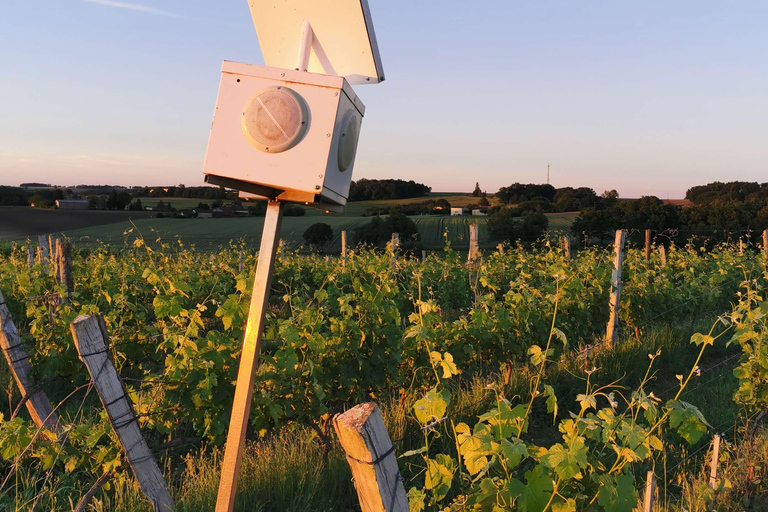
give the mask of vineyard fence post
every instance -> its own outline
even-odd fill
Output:
[[[427,256],[427,252],[426,250],[422,250],[422,262],[424,262],[426,260]]]
[[[709,488],[713,489],[716,487],[717,479],[717,474],[719,458],[720,441],[721,439],[720,435],[715,435],[713,442],[713,449],[710,470]]]
[[[469,262],[474,262],[478,259],[479,255],[479,247],[478,243],[479,231],[479,224],[476,223],[469,226],[470,238],[469,252],[468,259]]]
[[[39,385],[33,385],[30,377],[31,371],[31,366],[29,362],[29,357],[24,349],[18,332],[13,322],[2,292],[0,290],[0,348],[3,352],[19,389],[22,395],[22,399],[34,423],[40,428],[44,427],[57,433],[59,429],[59,420],[48,398]]]
[[[71,243],[65,239],[64,240],[56,238],[56,252],[58,259],[57,266],[58,270],[57,274],[60,280],[60,283],[66,287],[67,295],[68,299],[74,291],[74,284],[72,272],[72,250]]]
[[[660,245],[659,247],[659,251],[661,262],[661,264],[662,268],[666,267],[667,263],[667,258],[666,249],[664,245]]]
[[[244,264],[244,256],[243,251],[244,250],[240,249],[239,256],[239,273],[241,273],[243,272]]]
[[[347,234],[345,230],[341,230],[341,249],[342,263],[343,267],[346,267],[347,261]]]
[[[49,273],[47,265],[48,265],[48,250],[46,247],[46,240],[45,235],[38,235],[39,256],[40,262],[43,268],[45,273],[47,274]]]
[[[650,265],[651,249],[651,230],[646,228],[645,233],[645,257],[646,265]]]
[[[501,243],[497,245],[497,248],[500,255],[503,256],[504,254],[504,247]]]
[[[28,266],[30,270],[33,268],[34,264],[34,250],[31,244],[27,247],[27,256]]]
[[[172,512],[174,506],[164,479],[152,453],[143,437],[127,391],[115,368],[107,344],[108,334],[103,315],[80,315],[71,324],[71,330],[79,356],[87,368],[95,388],[107,412],[109,419],[142,491],[152,503],[156,512]]]
[[[643,512],[653,512],[654,497],[655,487],[655,476],[653,471],[648,471],[647,476],[644,494]]]
[[[399,246],[400,242],[400,237],[399,233],[392,233],[391,245],[391,249],[392,267],[395,268],[396,264],[397,254],[397,250]]]
[[[764,230],[762,238],[763,242],[763,250],[765,259],[768,260],[768,229]]]
[[[624,248],[627,232],[626,230],[617,230],[614,247],[615,256],[614,257],[614,268],[612,274],[611,292],[609,304],[610,310],[610,315],[606,335],[606,342],[611,347],[616,341],[618,333],[620,299],[622,269],[624,257]]]
[[[363,403],[342,414],[337,414],[333,419],[334,428],[351,470],[361,509],[367,512],[408,512],[409,506],[393,445],[378,407],[373,403]]]
[[[278,248],[280,241],[279,236],[285,203],[271,199],[268,203],[258,258],[239,366],[235,392],[220,479],[215,512],[229,512],[233,510],[245,441],[255,378],[258,367],[258,357],[264,329],[266,311],[269,299],[273,271]]]
[[[570,261],[571,259],[571,242],[570,237],[566,235],[566,236],[563,237],[563,242],[565,255],[566,259]]]
[[[739,239],[739,253],[740,257],[744,252],[743,237]]]

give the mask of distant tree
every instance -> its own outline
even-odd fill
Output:
[[[604,206],[608,208],[613,207],[618,201],[619,196],[618,192],[614,189],[604,191],[602,195]]]
[[[306,213],[306,209],[298,205],[294,204],[289,204],[284,207],[283,215],[287,217],[295,217],[304,216]]]
[[[416,224],[398,208],[392,208],[388,217],[375,217],[369,222],[355,229],[353,233],[353,237],[356,243],[363,243],[381,247],[390,241],[393,233],[397,233],[400,235],[401,247],[406,250],[411,250],[417,247],[420,237]]]
[[[14,205],[19,206],[27,205],[29,196],[28,192],[24,188],[18,187],[0,186],[0,205],[10,206]]]
[[[472,194],[475,197],[480,197],[480,196],[482,192],[479,185],[479,182],[476,182],[476,184]]]
[[[395,180],[390,179],[386,180],[376,180],[363,179],[351,182],[348,198],[349,201],[380,200],[403,199],[419,197],[423,197],[429,194],[431,188],[427,186],[413,181]]]
[[[119,191],[113,190],[108,196],[106,205],[107,209],[114,210],[124,210],[126,206],[130,204],[131,200],[131,196],[129,192],[125,191]]]
[[[28,204],[33,205],[38,208],[50,208],[54,207],[55,203],[51,200],[39,194],[34,194],[28,198]]]
[[[483,193],[479,202],[479,205],[485,207],[491,206],[490,205],[490,203],[487,197],[487,193],[483,192]]]
[[[129,209],[135,211],[141,211],[143,210],[143,206],[141,201],[142,200],[137,198],[136,201],[130,204]]]
[[[319,222],[311,225],[304,231],[303,236],[305,243],[319,251],[323,249],[333,238],[333,232],[331,226],[325,223]]]

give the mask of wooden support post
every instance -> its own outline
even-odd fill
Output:
[[[346,268],[347,260],[347,234],[345,230],[341,230],[341,249],[342,265]]]
[[[505,253],[504,249],[504,245],[500,243],[500,244],[497,245],[497,249],[499,253],[499,254],[503,256]]]
[[[768,229],[765,229],[762,236],[763,244],[763,250],[765,259],[768,260]]]
[[[59,426],[59,420],[49,400],[40,387],[32,384],[31,379],[31,366],[27,355],[24,349],[18,332],[14,324],[2,293],[0,291],[0,348],[4,354],[21,394],[31,418],[38,428],[44,427],[54,432],[58,432]]]
[[[614,267],[612,275],[611,292],[609,305],[610,309],[610,318],[607,326],[606,341],[609,346],[613,345],[617,339],[618,331],[621,283],[621,278],[624,255],[624,248],[627,230],[617,230],[614,247],[615,254],[614,261]]]
[[[174,508],[166,483],[152,453],[142,435],[127,391],[114,366],[107,343],[109,337],[103,316],[80,315],[71,324],[71,330],[79,356],[87,368],[95,388],[108,415],[109,419],[142,491],[152,503],[156,512],[171,512]]]
[[[47,242],[51,261],[54,265],[57,260],[56,255],[56,245],[55,236],[52,234],[47,234]]]
[[[394,269],[396,265],[397,255],[397,250],[400,244],[400,237],[399,233],[392,233],[391,246],[391,250],[392,266]]]
[[[743,238],[740,238],[739,241],[739,255],[743,255],[744,251]]]
[[[713,450],[710,471],[709,487],[712,489],[715,489],[717,485],[717,473],[719,458],[719,451],[721,438],[720,435],[715,435],[713,442]]]
[[[426,250],[422,250],[422,262],[424,262],[426,260],[427,256],[427,252]]]
[[[651,249],[651,230],[646,228],[645,233],[645,257],[646,265],[650,265]]]
[[[655,476],[653,471],[648,471],[644,494],[643,512],[653,512],[653,507],[655,487]]]
[[[470,225],[469,250],[468,261],[471,263],[475,262],[479,257],[479,245],[478,241],[479,237],[479,224],[475,223]]]
[[[241,273],[243,272],[244,264],[244,259],[243,250],[241,249],[239,253],[239,272]]]
[[[660,245],[659,248],[661,263],[662,268],[666,267],[667,263],[667,260],[666,249],[664,245]]]
[[[360,504],[362,510],[368,512],[408,512],[409,505],[398,467],[394,449],[378,407],[373,403],[365,403],[357,406],[344,413],[334,416],[333,423],[341,446],[345,453],[352,473]]]
[[[33,269],[35,256],[34,255],[34,250],[32,246],[28,244],[27,249],[27,254],[28,266],[31,271],[32,267]]]
[[[258,357],[264,329],[265,317],[270,292],[272,276],[278,244],[284,203],[277,201],[269,201],[267,208],[248,317],[246,325],[230,422],[221,474],[215,512],[231,512],[233,508],[244,447],[254,383],[258,365]]]
[[[74,283],[72,273],[72,249],[69,240],[56,239],[56,253],[58,256],[58,269],[57,274],[60,280],[60,283],[66,287],[67,293],[67,298],[63,299],[65,302],[74,290]]]
[[[571,241],[569,236],[564,236],[563,238],[564,250],[566,259],[570,261],[571,259]]]
[[[47,266],[49,261],[48,254],[48,250],[46,247],[46,238],[43,234],[38,236],[39,253],[39,257],[40,263],[44,270],[47,275],[48,271],[48,267]]]

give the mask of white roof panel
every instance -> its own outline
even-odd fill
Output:
[[[350,84],[363,84],[376,83],[385,80],[367,0],[249,0],[249,6],[266,66],[288,69],[296,69],[304,20],[309,21],[314,37],[307,71],[311,72],[345,77]]]

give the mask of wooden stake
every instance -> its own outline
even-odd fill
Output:
[[[341,249],[342,265],[346,268],[347,260],[347,234],[345,230],[341,230]]]
[[[243,272],[244,264],[244,259],[243,250],[241,249],[239,253],[239,272],[241,273]]]
[[[645,257],[646,265],[650,265],[651,249],[651,230],[646,228],[645,233]]]
[[[46,239],[44,235],[39,235],[38,238],[39,252],[39,256],[40,262],[43,268],[45,273],[48,274],[48,268],[47,266],[49,261],[48,254],[48,250],[46,247]]]
[[[71,324],[71,330],[80,359],[84,362],[125,454],[142,491],[153,504],[155,511],[164,512],[173,512],[174,506],[164,479],[152,453],[142,435],[127,391],[114,366],[107,343],[109,337],[103,315],[80,315]]]
[[[478,242],[479,234],[479,225],[475,223],[469,226],[470,230],[470,240],[468,260],[470,262],[475,262],[479,257],[479,246]]]
[[[500,255],[504,256],[504,247],[501,243],[497,245],[497,249]]]
[[[399,233],[392,233],[391,246],[391,251],[392,263],[393,269],[396,264],[397,254],[397,250],[399,246],[400,242],[400,237]]]
[[[569,236],[565,236],[564,235],[563,240],[565,255],[566,259],[570,261],[571,259],[571,241]]]
[[[60,280],[60,283],[66,287],[67,293],[67,297],[71,296],[74,290],[74,285],[72,273],[72,250],[70,242],[67,240],[56,239],[56,243],[58,259],[58,270],[57,274]],[[62,299],[65,301],[68,299]]]
[[[31,366],[27,355],[24,349],[18,332],[14,324],[2,293],[0,291],[0,347],[7,361],[21,394],[31,418],[38,428],[44,427],[54,432],[59,432],[59,420],[49,400],[40,387],[32,384],[31,373]]]
[[[27,254],[28,266],[30,270],[33,268],[34,264],[34,250],[32,246],[28,244],[27,249]]]
[[[231,512],[233,508],[244,447],[255,377],[258,367],[258,357],[264,329],[265,316],[269,298],[272,276],[278,244],[284,204],[279,201],[269,201],[267,209],[250,305],[249,314],[246,326],[230,423],[222,466],[215,512]]]
[[[764,256],[767,261],[768,259],[768,229],[765,229],[763,233],[762,240],[763,238],[763,246]]]
[[[717,484],[717,473],[719,458],[719,454],[720,442],[721,438],[720,435],[715,435],[713,442],[713,451],[712,455],[709,485],[710,489],[715,489]]]
[[[380,412],[375,403],[365,403],[357,406],[344,413],[334,416],[333,422],[340,444],[346,455],[352,473],[360,504],[362,510],[368,512],[408,512],[409,505],[398,467],[392,443],[385,426]]]
[[[743,255],[744,251],[743,238],[740,238],[739,241],[739,255]]]
[[[427,252],[426,250],[422,250],[422,262],[424,262],[426,260],[427,256]]]
[[[666,267],[667,263],[667,260],[666,249],[664,245],[660,245],[659,248],[661,263],[662,268]]]
[[[607,344],[611,346],[615,343],[618,333],[619,313],[622,269],[624,256],[624,248],[627,230],[617,230],[614,247],[615,254],[614,263],[614,269],[612,275],[611,293],[609,305],[610,309],[610,316],[607,328],[606,339]]]
[[[655,485],[655,476],[653,471],[647,471],[647,478],[645,487],[643,508],[643,512],[653,512],[653,508]]]

